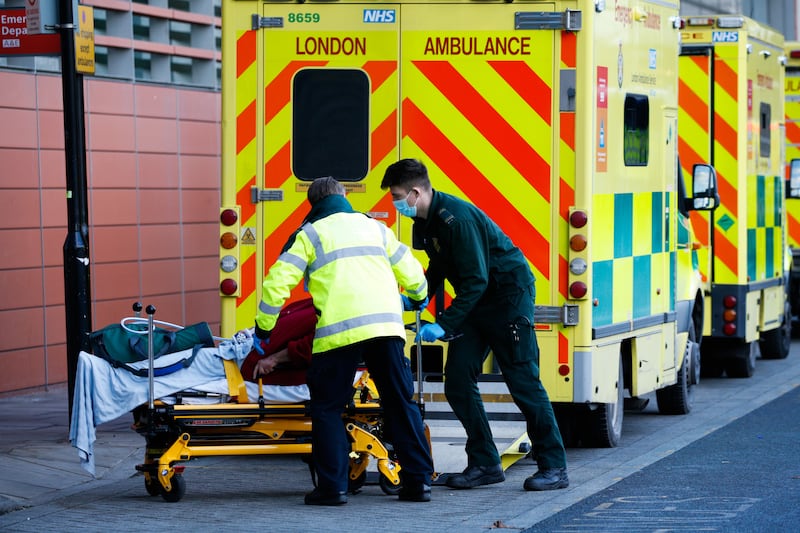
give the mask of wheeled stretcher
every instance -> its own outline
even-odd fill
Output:
[[[106,362],[81,352],[70,436],[80,453],[91,458],[91,443],[94,439],[93,427],[86,431],[87,419],[92,426],[106,417],[97,415],[100,394],[90,386],[108,380],[112,387],[123,382],[141,396],[143,386],[147,388],[147,403],[139,403],[130,409],[134,417],[133,428],[147,440],[144,462],[135,468],[144,475],[145,488],[150,495],[160,495],[168,502],[178,502],[185,495],[184,462],[202,456],[287,454],[311,456],[311,423],[308,402],[276,403],[258,382],[257,398],[253,399],[252,387],[256,384],[244,382],[236,358],[219,357],[223,376],[226,390],[213,393],[195,389],[176,391],[164,388],[169,376],[159,377],[155,371],[150,340],[147,379],[113,373]],[[400,487],[400,468],[390,444],[384,441],[382,411],[376,389],[364,369],[358,374],[352,399],[343,416],[343,421],[352,446],[350,456],[350,491],[356,491],[366,483],[371,460],[377,461],[378,484],[386,494],[396,494]],[[216,349],[205,347],[193,364],[208,367],[206,354]],[[153,316],[155,308],[147,306],[148,332],[154,331]],[[238,346],[239,353],[249,352],[249,346]],[[115,403],[114,413],[125,407]],[[98,379],[108,373],[111,379]],[[160,397],[165,390],[171,393]],[[133,396],[125,391],[125,398]]]

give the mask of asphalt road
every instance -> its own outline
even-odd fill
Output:
[[[525,531],[551,533],[657,531],[800,532],[800,387],[790,392],[673,454],[607,488]]]

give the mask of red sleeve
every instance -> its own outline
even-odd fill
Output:
[[[291,360],[290,365],[294,368],[306,368],[310,365],[313,341],[317,318],[316,312],[311,299],[306,299],[291,304],[283,310],[274,330],[268,346],[271,353],[286,347]]]
[[[287,344],[288,353],[293,367],[306,368],[310,367],[312,352],[312,347],[314,335],[314,330],[302,337],[292,341]]]

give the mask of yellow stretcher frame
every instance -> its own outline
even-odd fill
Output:
[[[179,464],[193,458],[206,456],[296,454],[307,455],[311,454],[311,421],[306,404],[264,404],[263,387],[259,382],[259,403],[249,403],[244,380],[235,362],[225,360],[224,364],[231,398],[231,403],[204,405],[167,404],[158,400],[147,412],[147,419],[135,421],[134,428],[147,439],[144,462],[135,468],[144,474],[146,491],[151,495],[161,495],[165,501],[178,502],[185,495],[186,485],[182,475],[185,465]],[[353,402],[342,417],[352,446],[350,454],[350,472],[351,488],[359,488],[366,479],[367,469],[371,459],[376,459],[381,489],[388,494],[395,494],[400,487],[400,466],[381,440],[382,410],[377,400],[377,391],[365,370],[354,387]]]

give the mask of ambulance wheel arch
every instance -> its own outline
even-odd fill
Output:
[[[620,357],[618,376],[616,384],[616,403],[603,403],[590,405],[586,417],[586,428],[585,439],[587,444],[592,447],[616,447],[621,439],[624,413],[624,393],[625,389],[624,382],[624,365],[625,357]]]
[[[789,354],[791,346],[792,330],[792,309],[788,294],[784,304],[784,311],[783,320],[780,327],[762,333],[759,342],[762,359],[785,359]]]
[[[687,414],[692,410],[694,398],[694,386],[699,383],[700,373],[700,347],[698,343],[698,333],[694,321],[690,315],[686,331],[687,337],[686,348],[683,355],[682,361],[678,370],[676,383],[656,391],[656,397],[658,409],[661,414]]]
[[[576,387],[588,399],[589,395],[594,396],[598,393],[604,393],[602,398],[610,402],[582,401],[580,397],[576,398],[574,403],[554,403],[553,407],[565,446],[572,447],[580,445],[591,447],[616,447],[621,439],[623,423],[626,389],[630,389],[631,371],[631,347],[632,339],[625,339],[618,342],[612,342],[602,347],[598,353],[586,352],[576,352],[576,358],[599,360],[602,357],[602,362],[593,367],[592,375],[585,371],[592,365],[576,363],[576,368],[582,369],[576,373]],[[607,390],[598,390],[605,385]]]

